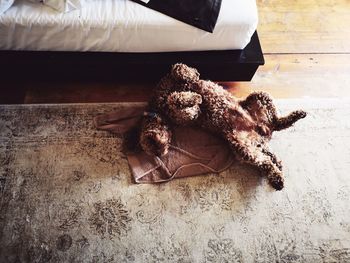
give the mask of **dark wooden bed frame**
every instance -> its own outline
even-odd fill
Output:
[[[201,74],[202,78],[217,81],[250,81],[254,75],[259,66],[264,64],[264,59],[257,32],[255,32],[250,42],[244,50],[210,51],[180,52],[144,53],[124,53],[102,52],[70,52],[48,51],[0,51],[0,70],[1,78],[11,80],[26,79],[59,81],[68,79],[85,80],[99,80],[108,81],[121,80],[134,81],[157,80],[169,70],[170,65],[180,62],[197,68]]]

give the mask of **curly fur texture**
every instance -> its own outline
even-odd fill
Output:
[[[239,100],[220,86],[210,81],[200,80],[198,71],[183,64],[175,64],[170,71],[159,83],[149,104],[150,112],[154,113],[144,117],[140,137],[140,144],[144,151],[151,155],[162,155],[167,153],[171,140],[171,125],[195,125],[223,137],[229,144],[236,157],[241,161],[252,165],[258,168],[262,175],[266,176],[271,186],[280,191],[284,186],[284,182],[281,162],[268,148],[267,144],[273,132],[288,128],[300,119],[305,117],[306,113],[301,110],[295,111],[284,117],[279,117],[270,95],[264,92],[255,92],[251,94],[244,100]]]

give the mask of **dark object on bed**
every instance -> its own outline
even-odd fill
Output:
[[[141,0],[132,0],[138,3],[174,18],[181,21],[191,25],[209,32],[213,32],[219,13],[221,5],[221,0],[151,0],[147,3]]]
[[[202,79],[209,79],[217,81],[250,81],[254,75],[258,67],[264,64],[264,59],[257,33],[255,32],[250,42],[244,50],[212,51],[176,52],[154,53],[124,53],[102,52],[68,52],[46,51],[0,51],[0,70],[2,80],[7,79],[11,81],[31,79],[32,80],[36,79],[41,80],[45,79],[58,81],[65,80],[106,80],[110,81],[121,80],[133,81],[138,82],[147,80],[152,81],[160,79],[169,70],[171,65],[178,63],[185,63],[190,66],[197,68],[201,73]]]

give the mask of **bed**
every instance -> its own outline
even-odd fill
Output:
[[[43,5],[34,4],[24,0],[18,0],[9,10],[0,16],[0,67],[2,71],[11,74],[19,71],[29,77],[36,76],[30,71],[35,70],[42,72],[41,76],[82,77],[141,79],[156,79],[167,71],[170,65],[177,62],[183,62],[199,68],[204,77],[216,80],[250,80],[258,67],[264,63],[262,52],[256,30],[258,19],[255,0],[222,0],[221,10],[214,32],[210,33],[181,22],[128,0],[117,0],[91,1],[82,9],[63,14],[55,11]]]

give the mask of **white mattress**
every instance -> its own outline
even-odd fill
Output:
[[[222,0],[222,5],[217,24],[213,33],[209,33],[181,22],[128,0],[90,0],[84,8],[66,14],[62,14],[40,4],[34,4],[23,0],[19,0],[6,12],[0,16],[0,50],[40,50],[63,51],[100,51],[123,52],[155,52],[178,51],[213,50],[243,49],[249,42],[252,35],[256,29],[258,20],[256,4],[255,0]]]

